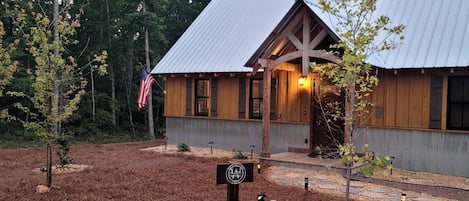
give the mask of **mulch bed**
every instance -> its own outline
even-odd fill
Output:
[[[161,142],[144,142],[98,145],[74,145],[71,149],[71,155],[74,164],[85,164],[93,167],[80,172],[54,175],[52,181],[53,187],[50,193],[39,194],[35,192],[36,185],[45,184],[45,175],[32,170],[45,165],[45,148],[36,148],[12,150],[0,150],[0,200],[136,200],[163,200],[167,201],[194,200],[226,200],[226,185],[215,185],[215,178],[216,164],[233,160],[229,158],[203,158],[179,154],[164,154],[147,151],[140,151],[140,149],[157,145]],[[255,200],[257,195],[261,192],[265,192],[268,200],[311,200],[326,201],[344,200],[344,198],[314,192],[309,192],[297,187],[284,186],[269,182],[262,175],[255,174],[254,182],[240,184],[240,200]]]

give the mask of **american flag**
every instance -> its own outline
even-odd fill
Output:
[[[148,97],[150,93],[152,84],[155,82],[155,81],[151,75],[144,69],[142,69],[142,78],[140,82],[140,86],[138,94],[138,100],[137,98],[138,108],[139,110],[146,106],[147,104]]]

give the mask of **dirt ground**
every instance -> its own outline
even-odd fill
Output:
[[[36,186],[40,184],[45,184],[45,174],[36,171],[38,167],[45,166],[45,148],[36,148],[12,150],[0,150],[0,200],[141,200],[163,200],[167,201],[194,200],[226,200],[226,185],[215,185],[216,164],[233,160],[229,158],[205,158],[174,153],[160,153],[152,151],[141,151],[140,149],[157,146],[159,142],[140,142],[133,143],[98,145],[75,145],[70,149],[74,164],[82,164],[90,166],[83,171],[53,175],[53,189],[48,193],[39,194],[35,192]],[[327,201],[344,200],[344,198],[312,192],[307,192],[300,188],[283,186],[269,182],[260,175],[255,173],[254,183],[241,183],[240,188],[240,200],[256,200],[256,196],[261,192],[265,192],[268,200],[322,200]]]

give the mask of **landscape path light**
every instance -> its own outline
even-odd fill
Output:
[[[404,193],[401,194],[401,199],[399,200],[403,201],[406,201],[406,194]]]
[[[210,145],[210,149],[212,155],[213,153],[213,146],[214,142],[213,141],[209,141],[208,144]]]
[[[264,192],[260,192],[262,193],[258,194],[257,199],[259,201],[265,201],[265,199],[263,198],[267,197]]]
[[[256,145],[250,145],[251,149],[251,161],[253,157],[253,150],[255,146]]]
[[[304,179],[304,187],[306,191],[308,191],[309,179],[310,178],[306,177]]]

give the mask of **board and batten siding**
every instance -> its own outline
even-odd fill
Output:
[[[272,101],[272,120],[283,122],[300,122],[305,123],[309,122],[311,110],[311,84],[313,79],[317,79],[318,75],[314,74],[309,75],[305,84],[301,86],[297,83],[301,74],[297,72],[276,71],[272,87],[272,94],[277,94],[276,99]],[[223,74],[218,77],[213,77],[203,76],[211,80],[211,104],[216,104],[216,108],[211,105],[210,110],[216,109],[216,113],[210,111],[207,118],[230,119],[234,120],[239,119],[249,119],[249,113],[250,83],[251,77],[239,74],[232,76],[228,74]],[[165,109],[164,114],[167,116],[194,116],[194,80],[200,75],[191,75],[187,77],[180,75],[178,76],[167,76],[165,86],[166,90],[165,99]],[[262,77],[262,73],[258,73],[255,78]],[[214,88],[213,84],[216,79],[216,87]]]
[[[431,74],[427,73],[423,73],[419,70],[389,71],[380,70],[378,76],[379,80],[379,84],[373,88],[373,91],[371,97],[373,105],[374,104],[371,118],[368,118],[368,125],[380,127],[412,128],[423,129],[429,128],[430,100],[430,88]],[[366,117],[362,117],[361,121],[367,118]]]

